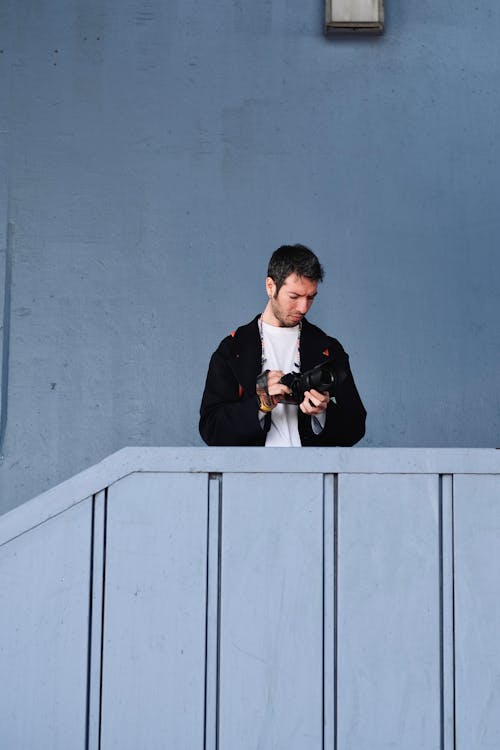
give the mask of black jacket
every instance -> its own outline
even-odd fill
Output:
[[[223,340],[211,358],[201,405],[199,429],[202,438],[210,446],[264,446],[272,415],[267,414],[262,427],[259,419],[256,392],[256,381],[261,369],[261,344],[257,316],[253,321],[239,328]],[[355,385],[348,363],[348,358],[340,343],[303,318],[300,344],[301,368],[303,372],[336,355],[344,357],[347,363],[347,377],[336,393],[335,402],[331,400],[327,408],[326,422],[323,431],[317,436],[311,426],[311,417],[298,409],[298,427],[302,446],[352,446],[362,438],[365,432],[366,413]]]

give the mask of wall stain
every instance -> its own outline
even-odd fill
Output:
[[[0,461],[4,459],[3,452],[7,423],[8,401],[8,389],[10,346],[11,314],[12,268],[12,262],[14,238],[14,224],[8,221],[7,228],[5,259],[4,302],[3,317],[2,340],[2,360],[0,394]]]

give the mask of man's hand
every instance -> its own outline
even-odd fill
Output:
[[[322,393],[312,388],[310,391],[305,391],[303,403],[302,401],[299,407],[304,414],[312,415],[316,415],[326,410],[327,407],[330,400],[330,395],[326,392]]]
[[[269,371],[267,374],[267,388],[273,404],[273,407],[280,403],[283,397],[283,396],[291,394],[291,389],[279,382],[285,373],[282,371]]]

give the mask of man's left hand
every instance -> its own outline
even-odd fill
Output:
[[[330,396],[328,392],[322,393],[312,388],[310,391],[305,391],[303,403],[301,403],[299,407],[304,414],[313,415],[319,414],[326,409],[330,400]]]

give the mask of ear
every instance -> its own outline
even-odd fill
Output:
[[[276,289],[276,285],[274,281],[271,277],[267,277],[266,280],[266,292],[269,298],[273,297],[275,295]]]

